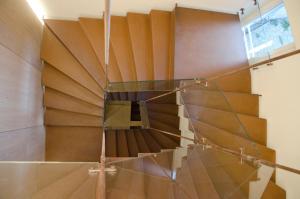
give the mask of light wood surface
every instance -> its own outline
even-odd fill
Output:
[[[80,24],[93,49],[97,56],[98,60],[101,64],[102,66],[106,65],[104,63],[104,27],[103,20],[101,19],[81,18],[80,17],[79,22]],[[122,80],[121,74],[119,68],[113,49],[110,49],[110,57],[109,66],[108,77],[111,82],[121,82]]]
[[[50,108],[58,109],[73,112],[86,114],[96,116],[103,116],[103,112],[104,112],[103,108],[93,105],[81,100],[68,95],[66,95],[58,91],[54,90],[50,88],[46,88],[45,90],[44,99],[44,106]]]
[[[227,14],[223,13],[177,7],[175,8],[176,20],[176,24],[175,41],[176,45],[175,50],[175,78],[189,78],[202,77],[202,78],[224,73],[241,67],[248,66],[246,51],[244,46],[243,37],[238,16],[233,14]]]
[[[44,32],[42,45],[41,52],[41,58],[48,63],[63,73],[91,91],[100,97],[103,97],[103,90],[97,83],[84,67],[78,62],[68,50],[46,26]]]
[[[51,126],[77,126],[96,127],[100,127],[102,124],[102,118],[95,116],[88,115],[84,114],[82,114],[66,111],[54,109],[47,108],[45,114],[45,124]]]
[[[131,40],[130,39],[128,26],[126,17],[112,16],[111,19],[111,40],[112,48],[115,54],[116,59],[122,76],[123,81],[133,81],[137,80],[137,76],[135,66],[132,50]]]
[[[0,12],[0,105],[0,160],[5,161],[5,160],[18,161],[37,160],[44,161],[44,147],[45,143],[44,138],[45,134],[43,126],[43,110],[42,101],[43,93],[41,83],[41,71],[42,65],[39,57],[40,53],[40,47],[42,35],[42,26],[30,8],[26,1],[18,0],[13,0],[9,1],[1,1]]]
[[[154,80],[153,63],[152,40],[150,26],[150,20],[149,16],[144,14],[128,13],[127,15],[127,19],[130,37],[133,53],[135,64],[136,71],[137,75],[137,80],[141,81],[146,80]]]
[[[85,127],[49,127],[49,125],[46,129],[47,133],[46,138],[46,161],[70,161],[93,162],[98,162],[100,159],[101,150],[102,130],[101,128]]]
[[[45,130],[43,126],[30,127],[16,130],[0,133],[0,161],[44,161],[45,157]]]
[[[150,19],[151,30],[152,38],[153,60],[154,74],[154,79],[157,80],[162,80],[169,79],[169,70],[170,44],[171,38],[170,40],[171,28],[171,12],[152,10],[149,15]]]
[[[94,50],[93,49],[84,33],[84,32],[80,26],[79,22],[75,21],[57,20],[46,20],[45,23],[68,49],[72,54],[81,64],[97,82],[103,89],[105,85],[105,76],[103,66],[99,62]]]
[[[240,147],[244,147],[245,153],[250,154],[254,156],[258,156],[260,158],[273,162],[275,162],[275,151],[262,145],[258,144],[255,143],[247,139],[237,136],[234,135],[224,130],[215,127],[196,120],[192,120],[192,123],[197,132],[198,136],[201,137],[201,135],[212,141],[212,142],[221,146],[227,148],[238,151],[240,150]]]
[[[40,55],[40,45],[42,37],[42,26],[41,24],[34,14],[26,1],[18,0],[12,0],[10,1],[1,1],[0,12],[0,45],[2,45],[14,53],[26,62],[39,70],[41,69]]]
[[[245,93],[227,92],[223,92],[206,90],[192,89],[188,89],[187,92],[183,93],[183,100],[185,104],[191,104],[208,107],[210,108],[219,109],[232,112],[246,114],[254,116],[258,116],[259,102],[259,96]]]
[[[47,87],[54,89],[79,99],[95,105],[101,107],[103,106],[103,99],[99,97],[90,91],[73,80],[51,66],[47,64],[46,63],[43,72],[43,84]]]
[[[186,105],[187,112],[189,113],[189,117],[187,114],[185,116],[201,121],[222,129],[226,130],[239,136],[247,138],[263,145],[266,145],[267,126],[266,120],[260,118],[247,115],[239,114],[235,114],[231,112],[210,108],[200,106],[190,105]]]

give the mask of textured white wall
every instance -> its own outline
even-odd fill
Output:
[[[277,162],[294,168],[300,169],[300,90],[300,56],[299,54],[274,62],[274,66],[261,66],[260,69],[252,71],[252,87],[253,93],[262,94],[260,101],[260,117],[268,119],[268,134],[267,143],[268,147],[275,149],[277,154]],[[277,175],[277,183],[284,188],[287,192],[288,199],[299,198],[300,194],[300,176],[293,175],[278,170]]]
[[[272,66],[263,65],[257,70],[252,71],[252,89],[253,93],[262,94],[260,101],[260,116],[267,119],[268,123],[268,130],[267,145],[271,148],[275,149],[277,154],[276,158],[278,163],[298,169],[300,169],[300,64],[300,54],[299,54],[274,62]],[[299,187],[300,183],[300,175],[298,175],[278,169],[276,175],[278,184],[287,191],[287,199],[298,199],[300,195],[300,191]],[[285,6],[287,10],[295,41],[295,48],[300,49],[300,0],[284,0]]]

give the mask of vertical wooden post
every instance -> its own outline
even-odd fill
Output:
[[[104,18],[104,22],[105,40],[105,68],[106,80],[105,89],[107,89],[108,84],[109,64],[109,57],[110,39],[110,5],[110,0],[105,0],[105,5]]]

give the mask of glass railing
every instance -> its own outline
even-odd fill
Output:
[[[170,91],[174,89],[179,86],[180,82],[180,80],[150,80],[146,81],[139,81],[119,82],[113,82],[109,83],[108,90],[108,92],[133,92],[152,91]]]
[[[131,198],[240,198],[260,198],[264,193],[275,168],[259,164],[255,164],[232,154],[214,149],[203,145],[193,145],[188,148],[180,148],[138,158],[115,163],[111,162],[105,166],[111,171],[106,173],[106,192],[107,198],[116,198],[120,197]]]

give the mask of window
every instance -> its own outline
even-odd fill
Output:
[[[265,57],[277,50],[286,46],[294,41],[292,34],[291,29],[286,10],[283,3],[282,3],[277,6],[266,13],[260,17],[254,20],[245,26],[243,28],[244,36],[248,57],[250,59],[256,58]]]

